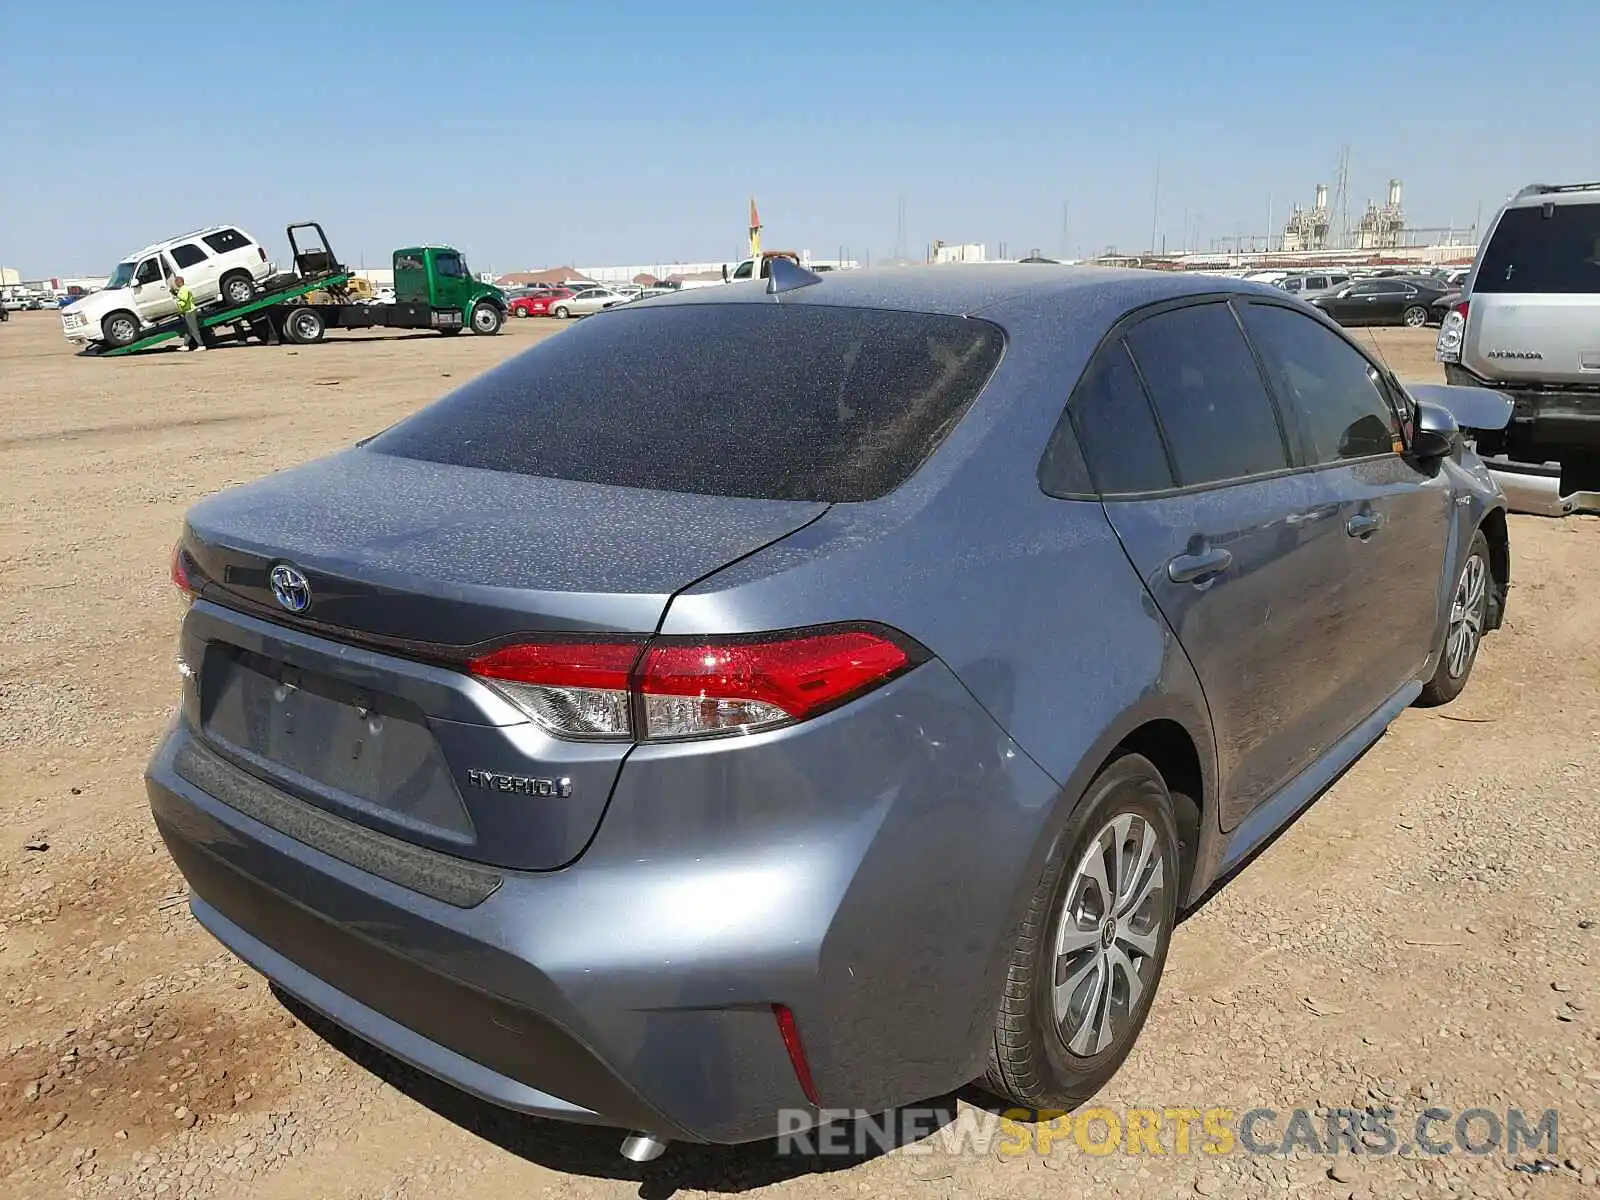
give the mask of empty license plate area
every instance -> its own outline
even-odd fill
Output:
[[[206,740],[256,773],[327,806],[349,810],[347,815],[372,818],[366,823],[417,831],[459,843],[473,840],[474,830],[442,754],[422,712],[409,702],[385,693],[369,690],[234,646],[212,642],[201,678],[201,709]]]

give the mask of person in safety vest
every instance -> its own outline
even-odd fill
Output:
[[[197,304],[192,290],[186,285],[182,276],[174,276],[171,280],[170,289],[176,301],[178,312],[183,318],[188,331],[189,341],[186,349],[193,351],[206,349],[197,314]]]

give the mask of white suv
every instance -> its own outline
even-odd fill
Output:
[[[214,226],[145,247],[118,264],[104,289],[78,300],[61,311],[64,335],[74,343],[103,342],[117,347],[131,344],[150,326],[175,314],[177,306],[169,288],[169,278],[180,274],[201,306],[219,298],[230,307],[250,302],[260,284],[276,272],[264,248],[249,235],[233,226]]]

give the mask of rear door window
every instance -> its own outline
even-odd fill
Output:
[[[1397,418],[1380,384],[1377,372],[1363,356],[1314,319],[1282,307],[1252,303],[1243,307],[1244,320],[1281,398],[1294,410],[1295,421],[1305,441],[1308,461],[1317,465],[1402,451],[1403,443]]]
[[[1479,263],[1473,289],[1475,293],[1534,293],[1587,294],[1600,293],[1600,204],[1550,204],[1547,218],[1545,206],[1508,209],[1504,212]]]
[[[1130,330],[1126,340],[1157,413],[1176,472],[1178,485],[1184,487],[1248,477],[1287,468],[1289,461],[1278,416],[1245,338],[1228,304],[1212,302],[1164,312],[1143,321]]]
[[[181,269],[191,267],[205,260],[207,256],[203,250],[190,242],[173,247],[169,252],[174,263]]]
[[[1001,356],[1004,335],[988,321],[950,316],[805,304],[717,304],[641,309],[625,306],[605,311],[491,371],[367,443],[367,450],[436,462],[594,483],[734,497],[837,502],[874,499],[897,487],[932,453],[973,403]]]
[[[1096,356],[1073,393],[1069,406],[1079,443],[1097,491],[1104,496],[1171,489],[1173,477],[1149,401],[1124,344],[1120,340],[1103,348]]]

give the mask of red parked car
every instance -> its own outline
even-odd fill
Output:
[[[575,294],[571,289],[563,288],[539,289],[510,301],[509,310],[513,317],[548,316],[552,305],[558,300],[571,298]]]

